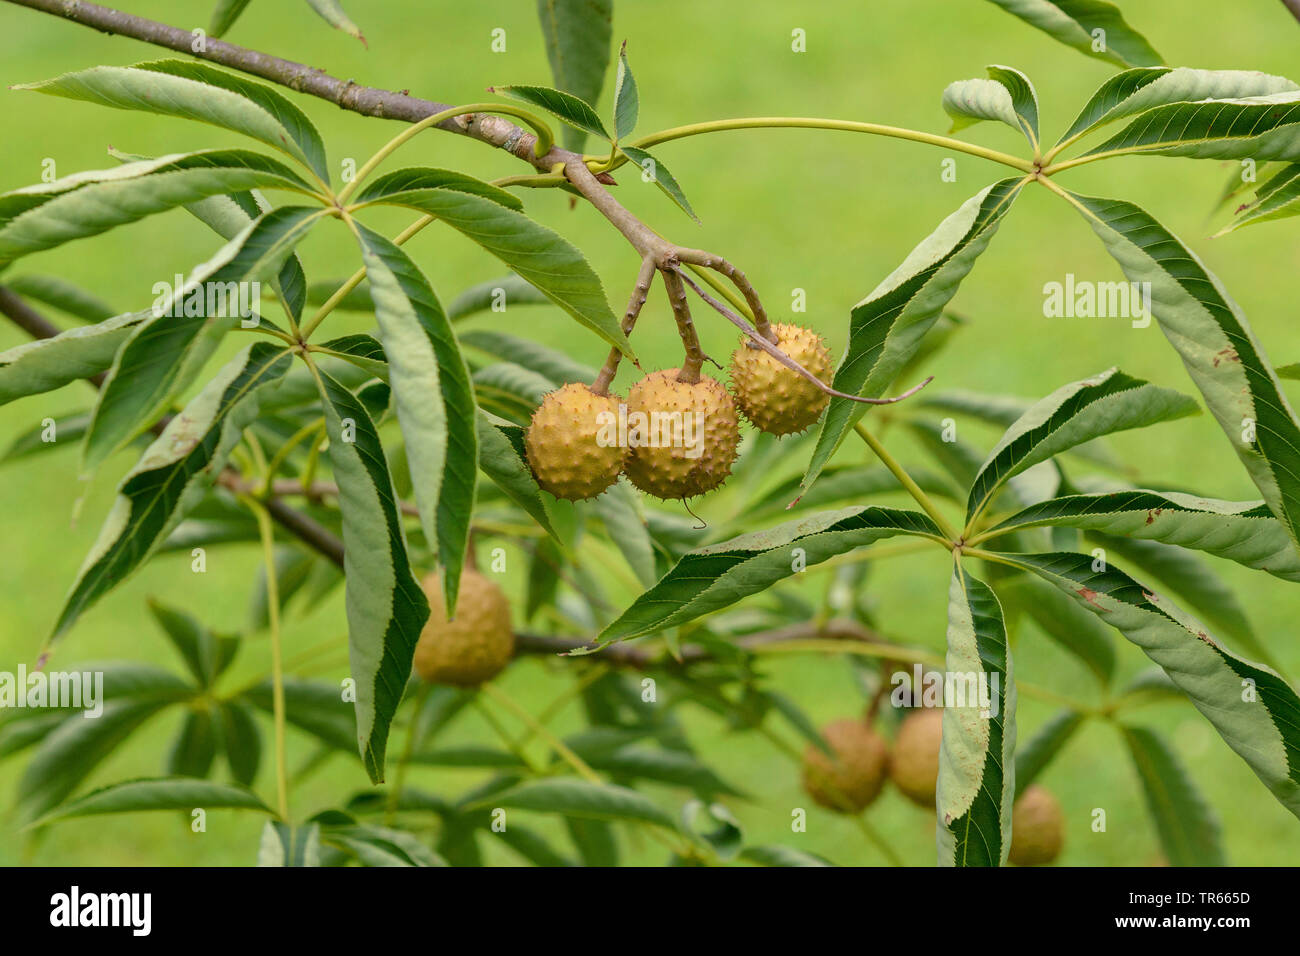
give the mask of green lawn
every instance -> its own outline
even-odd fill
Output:
[[[714,118],[751,115],[821,115],[946,132],[939,96],[948,82],[982,74],[985,63],[1012,64],[1028,73],[1039,89],[1044,137],[1054,141],[1111,68],[1065,48],[980,0],[826,1],[813,5],[622,1],[614,39],[626,38],[641,94],[640,132]],[[766,130],[720,133],[659,148],[704,223],[699,227],[626,170],[617,197],[661,233],[726,255],[748,272],[776,318],[788,317],[794,289],[806,292],[810,322],[839,350],[846,341],[848,312],[945,216],[1004,171],[964,154],[956,159],[957,182],[941,179],[942,149],[839,132]],[[1035,397],[1110,366],[1191,393],[1194,389],[1158,328],[1132,329],[1125,320],[1043,318],[1043,285],[1069,274],[1099,282],[1122,277],[1086,223],[1047,190],[1029,188],[952,304],[973,322],[932,365],[936,385]],[[370,49],[318,22],[302,2],[253,3],[228,39],[324,68],[334,74],[447,102],[481,101],[489,84],[551,82],[530,1],[430,5],[409,0],[349,4]],[[122,454],[85,481],[72,447],[0,469],[4,525],[0,561],[0,670],[34,660],[131,459]],[[1297,361],[1295,223],[1268,224],[1213,241],[1210,209],[1233,164],[1132,157],[1066,174],[1071,189],[1137,201],[1192,246],[1245,310],[1275,364]],[[192,574],[187,556],[164,556],[99,604],[60,645],[53,668],[122,657],[178,664],[147,616],[143,598],[153,594],[227,631],[244,627],[256,549],[211,549],[206,575]],[[37,182],[48,159],[61,174],[109,165],[108,146],[148,155],[243,142],[208,127],[5,90],[0,191]],[[246,864],[254,861],[260,820],[214,811],[204,835],[171,817],[102,818],[65,824],[32,844],[12,837],[13,820],[0,815],[0,864]],[[1067,810],[1067,865],[1142,865],[1160,852],[1138,783],[1112,727],[1092,722],[1043,777]],[[1276,1],[1225,6],[1213,0],[1123,0],[1126,16],[1173,65],[1254,69],[1296,77],[1300,28]],[[849,864],[883,860],[850,823],[813,809],[808,834],[790,834],[790,807],[805,805],[794,766],[757,735],[735,735],[702,710],[684,706],[692,739],[720,773],[753,796],[733,805],[752,843],[784,842]],[[1300,827],[1189,705],[1159,704],[1133,715],[1166,733],[1222,820],[1225,846],[1233,864],[1281,865],[1300,861]],[[13,271],[61,274],[126,311],[152,302],[151,286],[206,259],[219,245],[200,223],[178,211],[31,258]],[[6,87],[101,63],[128,64],[164,55],[151,48],[0,3],[0,81]],[[1147,479],[1230,500],[1258,497],[1211,417],[1203,414],[1113,441]],[[868,581],[884,629],[916,646],[943,648],[948,564],[937,552],[881,564]],[[554,191],[525,192],[529,214],[564,234],[588,254],[617,310],[635,281],[636,256],[592,209]],[[1296,589],[1220,561],[1259,634],[1292,675],[1300,673]],[[820,720],[858,713],[864,700],[843,660],[799,656],[767,664],[776,684]],[[408,246],[442,298],[502,272],[498,262],[436,225]],[[1095,700],[1091,679],[1076,660],[1026,626],[1016,646],[1016,676],[1067,697]],[[322,129],[335,170],[346,157],[360,163],[398,129],[304,97],[300,102]],[[915,866],[934,862],[934,820],[890,790],[868,814],[873,825]],[[518,164],[475,143],[430,132],[405,149],[402,161],[456,167],[486,178],[520,172]],[[505,328],[569,349],[587,364],[600,365],[605,348],[555,308],[507,312]],[[92,784],[156,773],[178,714],[150,725],[95,772]],[[0,408],[0,445],[41,421],[87,408],[91,390],[76,385]],[[314,813],[365,787],[359,763],[339,756],[294,789],[294,808]],[[359,259],[343,226],[320,229],[301,250],[312,281],[348,275]],[[564,665],[531,659],[514,667],[501,685],[534,712],[565,688]],[[670,312],[658,291],[637,329],[637,347],[647,367],[677,363]],[[338,595],[285,631],[289,654],[346,631]],[[206,26],[210,2],[130,2],[130,11],[186,26]],[[736,337],[723,319],[698,315],[705,351],[725,357]],[[475,781],[471,772],[425,770],[411,776],[421,787],[453,793]],[[236,663],[236,681],[264,672],[267,641],[253,637]],[[986,124],[962,135],[1005,151],[1023,151],[1013,131]],[[1018,734],[1026,740],[1056,707],[1022,697]],[[447,732],[456,742],[493,739],[472,712]],[[0,805],[8,807],[24,759],[0,761]],[[702,515],[716,523],[741,506],[733,491],[704,504]],[[366,316],[338,313],[328,321],[337,333],[368,330]],[[631,840],[628,859],[658,863],[660,846]],[[368,222],[394,235],[410,217],[390,210]],[[1135,647],[1120,647],[1123,677],[1147,665]],[[963,424],[963,437],[987,448],[996,434]],[[0,324],[0,350],[24,341],[18,330]],[[293,737],[291,767],[311,753],[307,739]],[[570,705],[554,726],[576,730],[581,714]],[[808,53],[790,52],[793,28],[806,29]],[[887,443],[916,459],[902,433],[886,432]],[[491,52],[491,30],[506,29],[507,52]],[[269,796],[274,783],[265,760],[258,787]],[[665,806],[680,805],[681,793],[655,789]],[[1105,810],[1105,832],[1092,829],[1097,809]],[[513,861],[508,850],[492,848],[491,860]],[[524,553],[510,547],[516,577]],[[846,445],[843,460],[865,454]]]

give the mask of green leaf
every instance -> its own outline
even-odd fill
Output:
[[[1280,384],[1241,310],[1229,297],[1215,276],[1203,267],[1197,256],[1143,210],[1126,202],[1070,195],[1131,281],[1151,283],[1151,309],[1234,448],[1273,514],[1282,522],[1293,542],[1300,542],[1300,426]]]
[[[203,63],[186,60],[166,59],[123,67],[101,66],[62,75],[50,80],[13,87],[119,108],[191,119],[239,132],[279,149],[302,162],[326,183],[330,180],[323,142],[309,119],[300,109],[274,89]]]
[[[1239,649],[1276,670],[1283,672],[1277,661],[1255,634],[1244,609],[1231,588],[1198,556],[1178,547],[1156,541],[1138,540],[1093,533],[1091,539],[1104,547],[1107,554],[1114,553],[1132,565],[1137,572],[1162,584],[1217,633]]]
[[[517,211],[522,210],[523,204],[515,195],[503,189],[463,173],[448,169],[431,167],[408,167],[382,175],[370,181],[353,199],[353,204],[360,206],[379,204],[410,205],[419,198],[408,197],[412,193],[418,194],[431,189],[446,189],[480,196]]]
[[[594,500],[593,509],[600,519],[610,540],[615,544],[642,585],[650,588],[658,579],[653,546],[639,496],[625,482],[617,482]]]
[[[690,204],[678,182],[665,165],[644,149],[630,146],[621,146],[620,150],[634,163],[640,168],[642,181],[653,182],[674,202],[696,222],[700,221]]]
[[[150,613],[181,656],[186,666],[202,688],[210,687],[231,663],[239,645],[239,639],[235,637],[216,635],[190,615],[151,598],[147,602]]]
[[[990,0],[996,5],[1062,43],[1087,55],[1123,66],[1148,66],[1162,64],[1162,59],[1145,38],[1127,23],[1118,7],[1104,0]]]
[[[1300,158],[1300,90],[1293,90],[1238,99],[1221,99],[1161,106],[1142,113],[1125,129],[1082,155],[1089,157],[1116,154],[1158,155],[1208,159],[1242,159],[1295,161]]]
[[[33,824],[40,827],[59,820],[85,816],[132,812],[204,809],[245,809],[272,813],[255,794],[245,788],[227,784],[183,778],[145,778],[106,786],[59,807]]]
[[[1300,164],[1291,164],[1284,167],[1256,190],[1256,200],[1238,210],[1232,222],[1216,233],[1217,237],[1254,223],[1275,220],[1300,215]]]
[[[508,436],[511,431],[520,431],[517,426],[497,426],[480,410],[477,417],[479,467],[499,489],[523,509],[550,535],[558,542],[558,534],[553,526],[538,485],[518,445]]]
[[[477,408],[469,374],[451,326],[426,278],[399,246],[361,224],[356,225],[383,345],[421,523],[427,541],[435,546],[442,567],[447,606],[454,608],[467,547],[477,479]]]
[[[563,819],[571,839],[580,855],[584,867],[617,867],[619,860],[618,844],[613,826],[605,821],[568,816]]]
[[[260,762],[262,745],[261,736],[250,708],[241,702],[234,700],[226,700],[219,703],[218,718],[222,745],[232,777],[236,783],[246,786],[251,786],[256,777]]]
[[[360,29],[346,14],[338,0],[306,0],[313,10],[334,28],[339,29],[365,44],[365,39]]]
[[[749,846],[740,852],[739,858],[757,865],[773,867],[824,867],[834,865],[817,855],[779,845]]]
[[[689,621],[771,587],[776,582],[834,556],[900,534],[940,537],[940,532],[930,519],[917,512],[875,507],[857,507],[816,514],[689,552],[652,588],[643,594],[597,637],[600,644],[637,637]]]
[[[314,822],[298,828],[279,821],[267,821],[263,828],[259,849],[257,866],[262,867],[320,867],[320,825]]]
[[[510,825],[498,834],[499,839],[527,861],[541,867],[569,867],[577,864],[557,852],[544,837],[530,829],[516,825]]]
[[[570,778],[550,777],[525,781],[477,802],[471,806],[527,810],[554,813],[583,819],[651,824],[672,831],[677,830],[677,825],[671,816],[636,790],[609,784],[598,784]]]
[[[1284,527],[1262,501],[1234,502],[1202,498],[1175,492],[1131,491],[1067,496],[1037,503],[1003,520],[990,531],[997,532],[1035,526],[1064,526],[1195,549],[1276,575],[1286,581],[1300,581],[1300,559]]]
[[[251,0],[217,0],[210,21],[208,31],[210,36],[218,38],[224,35],[232,26]]]
[[[482,197],[452,190],[434,189],[397,194],[403,204],[438,217],[497,257],[580,322],[632,358],[631,348],[608,304],[600,280],[580,252],[559,235],[521,214]]]
[[[291,169],[280,162],[251,151],[232,149],[168,155],[156,159],[128,163],[109,170],[94,171],[0,195],[0,265],[71,241],[103,233],[118,226],[219,194],[270,186],[308,194],[311,189]]]
[[[373,305],[366,283],[362,283],[350,291],[335,307],[335,311],[350,311],[372,313]],[[311,283],[307,291],[307,304],[319,306],[323,304],[348,280],[344,278]]]
[[[84,322],[92,323],[103,322],[119,313],[94,295],[59,277],[44,275],[28,274],[7,279],[5,284],[10,290],[30,299],[55,308]]]
[[[1016,754],[1014,767],[1015,793],[1016,798],[1032,783],[1059,752],[1083,723],[1084,715],[1068,708],[1060,711],[1039,729],[1030,739],[1020,746]]]
[[[1020,577],[1005,585],[1002,596],[1005,604],[1024,610],[1046,635],[1085,664],[1103,686],[1109,685],[1114,677],[1116,658],[1112,636],[1109,628],[1076,606],[1069,598],[1039,579]]]
[[[257,417],[260,388],[282,377],[291,360],[287,350],[261,341],[240,351],[199,393],[148,448],[119,485],[116,500],[68,596],[50,640],[66,632],[82,612],[144,563],[182,518],[207,492],[246,425]]]
[[[931,329],[984,249],[1021,188],[1017,179],[1006,179],[979,192],[948,218],[910,253],[903,263],[851,311],[848,347],[837,369],[832,384],[836,390],[866,397],[879,397],[895,379],[898,372],[917,351],[927,331]],[[849,430],[864,413],[864,405],[833,397],[822,422],[815,450],[803,482],[805,488],[811,487]]]
[[[353,856],[365,866],[376,867],[424,867],[447,866],[447,862],[437,855],[412,834],[391,828],[369,825],[354,825],[350,826],[332,826],[325,829],[321,835],[324,842],[338,846]]]
[[[1250,71],[1208,70],[1184,68],[1151,67],[1128,70],[1114,75],[1098,88],[1072,125],[1061,138],[1059,146],[1071,142],[1103,125],[1158,107],[1178,103],[1193,103],[1206,100],[1220,100],[1269,95],[1297,89],[1296,84],[1282,77]]]
[[[501,277],[480,283],[465,290],[454,298],[447,307],[448,317],[454,322],[477,312],[490,310],[505,312],[510,305],[541,304],[552,304],[552,300],[539,289],[518,275],[511,273]]]
[[[207,778],[215,759],[217,750],[216,730],[211,709],[205,706],[201,709],[192,709],[186,713],[177,736],[173,739],[166,760],[164,773],[168,776]]]
[[[780,483],[747,505],[743,516],[745,523],[785,514],[789,511],[838,505],[853,500],[861,500],[904,490],[896,477],[881,465],[833,465],[827,467],[814,487],[800,497],[799,490],[802,475],[798,475]],[[910,475],[926,493],[952,499],[960,493],[949,480],[931,471],[917,468],[909,470]]]
[[[154,693],[144,698],[126,697],[105,701],[99,717],[89,718],[79,712],[72,714],[44,737],[25,768],[16,788],[16,802],[20,817],[30,820],[38,817],[61,802],[79,786],[99,764],[148,719],[183,698],[180,690],[172,693]]]
[[[1010,843],[1011,811],[1014,795],[1015,709],[1016,695],[1002,609],[993,591],[984,583],[968,575],[958,561],[954,566],[949,596],[946,667],[948,678],[964,684],[954,689],[954,701],[943,708],[943,736],[937,790],[939,864],[949,866],[1000,866],[1005,862]],[[987,680],[987,701],[982,701],[977,679]]]
[[[43,422],[20,433],[0,456],[0,464],[7,462],[24,459],[40,453],[72,445],[83,437],[91,419],[91,415],[88,411],[69,415],[60,419],[53,419],[55,431],[53,441],[46,440],[49,431]]]
[[[985,120],[999,121],[1023,133],[1032,149],[1038,150],[1038,101],[1033,85],[1026,75],[1013,68],[993,65],[986,68],[991,79],[974,79],[954,82],[945,89],[942,100],[943,109],[953,118],[952,133]]]
[[[593,769],[608,773],[616,779],[644,780],[688,788],[702,796],[725,795],[740,796],[741,792],[692,755],[681,751],[632,745],[627,745],[606,753],[585,754],[581,749],[574,748]]]
[[[318,372],[329,440],[329,456],[339,491],[345,551],[346,599],[352,676],[356,681],[356,715],[360,752],[372,782],[382,782],[388,731],[409,678],[414,649],[429,612],[428,603],[411,567],[402,522],[382,445],[367,410],[349,390],[324,372]]]
[[[967,517],[971,521],[980,514],[1008,479],[1068,449],[1104,435],[1197,414],[1200,408],[1191,398],[1131,377],[1113,368],[1096,376],[1063,386],[1033,405],[1005,432],[989,455],[972,485],[968,500]]]
[[[1069,553],[1005,554],[1000,557],[1009,563],[1032,570],[1069,594],[1077,603],[1117,629],[1161,667],[1286,808],[1300,817],[1300,698],[1274,671],[1239,658],[1219,645],[1190,616],[1111,565],[1101,572],[1093,571],[1090,556]]]
[[[97,402],[94,418],[85,438],[83,468],[92,469],[158,421],[181,391],[190,385],[229,329],[242,321],[229,296],[232,286],[275,275],[294,246],[323,215],[320,211],[305,207],[281,207],[260,217],[222,248],[211,260],[195,268],[182,288],[155,305],[153,316],[136,326],[129,341],[119,350]],[[190,312],[185,306],[202,300],[201,315],[171,315],[172,311]]]
[[[1227,866],[1222,844],[1218,816],[1196,787],[1187,770],[1167,742],[1151,729],[1121,725],[1121,730],[1141,782],[1148,809],[1155,823],[1165,857],[1171,866]]]
[[[140,325],[153,315],[147,310],[118,316],[93,325],[75,327],[50,338],[29,342],[0,353],[0,405],[25,396],[55,390],[73,381],[98,375],[111,367],[118,351]]]
[[[615,137],[619,140],[626,138],[634,131],[638,117],[639,105],[637,86],[626,56],[626,41],[620,50],[616,76],[614,114]]]
[[[607,141],[612,140],[593,107],[583,99],[563,91],[545,87],[525,85],[510,85],[488,89],[493,92],[542,108],[562,121],[583,132],[593,134]]]
[[[537,0],[538,17],[555,86],[591,104],[598,100],[609,63],[612,31],[613,0]],[[582,152],[586,139],[585,132],[566,128],[562,138],[565,146],[572,151]]]

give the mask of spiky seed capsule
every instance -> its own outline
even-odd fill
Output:
[[[1052,794],[1042,786],[1035,784],[1027,787],[1013,805],[1012,816],[1012,838],[1009,853],[1010,862],[1024,866],[1044,865],[1053,862],[1060,853],[1063,845],[1063,815],[1060,805]]]
[[[696,384],[676,381],[681,370],[674,368],[650,373],[632,386],[628,397],[629,447],[625,467],[629,480],[642,491],[663,499],[683,499],[707,492],[721,485],[731,471],[739,440],[738,418],[734,402],[720,382],[705,375]]]
[[[829,396],[812,383],[759,348],[752,347],[745,337],[732,356],[731,374],[732,388],[740,412],[760,430],[777,435],[783,435],[801,431],[816,422],[828,403]],[[821,337],[811,330],[794,324],[780,323],[774,326],[778,347],[823,382],[829,383],[833,376],[830,354]]]
[[[512,630],[509,603],[504,593],[496,583],[475,570],[466,569],[461,577],[454,620],[448,621],[441,574],[430,574],[423,579],[422,585],[430,605],[430,616],[421,633],[414,655],[413,665],[418,674],[427,682],[462,687],[474,687],[493,677],[505,667],[513,655],[515,640]]]
[[[568,384],[545,396],[533,415],[525,437],[525,447],[528,460],[540,486],[558,498],[576,500],[594,497],[613,485],[622,469],[626,450],[615,440],[610,440],[612,424],[617,422],[619,399],[613,395],[598,395],[585,384]]]
[[[818,804],[838,812],[859,812],[875,800],[883,787],[888,759],[888,749],[885,741],[861,720],[844,719],[828,723],[820,732],[835,756],[834,760],[818,747],[810,744],[804,753],[802,781],[804,788]]]
[[[890,778],[902,793],[915,804],[933,809],[936,803],[936,791],[942,735],[942,709],[922,709],[907,715],[899,728],[891,755],[889,769]]]

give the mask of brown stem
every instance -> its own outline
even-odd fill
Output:
[[[340,108],[368,116],[414,123],[436,113],[451,109],[450,105],[377,88],[361,86],[350,80],[343,80],[309,66],[208,37],[201,52],[193,49],[195,36],[189,31],[82,0],[1,0],[52,15],[110,34],[128,37],[225,66],[328,101]],[[581,155],[555,146],[541,158],[534,155],[535,135],[502,118],[482,113],[450,118],[437,127],[503,149],[542,172],[550,172],[558,162],[582,167]],[[602,173],[599,182],[614,183],[613,178]]]
[[[662,269],[676,262],[676,247],[657,235],[616,200],[582,162],[565,163],[563,173],[571,184],[607,219],[615,226],[643,258],[648,256],[653,258],[656,266]]]
[[[717,271],[727,277],[742,294],[754,315],[754,325],[759,335],[773,343],[777,344],[777,336],[771,325],[761,301],[755,290],[744,273],[724,258],[702,250],[678,248],[677,255],[680,260]]]
[[[685,351],[685,355],[677,381],[691,384],[698,383],[701,377],[701,371],[705,357],[701,348],[691,315],[680,273],[675,269],[667,269],[662,272],[663,279]]]
[[[646,256],[643,260],[639,274],[621,325],[624,336],[630,335],[643,306],[646,303],[656,269],[653,258]],[[592,391],[598,395],[607,395],[610,386],[617,372],[622,356],[621,349],[612,347],[605,363],[592,386]]]
[[[1283,4],[1299,22],[1300,20],[1300,0],[1282,0]]]

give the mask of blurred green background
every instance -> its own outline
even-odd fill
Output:
[[[1014,64],[1038,85],[1044,138],[1053,142],[1112,68],[1059,45],[982,0],[824,0],[816,5],[662,0],[618,5],[614,43],[625,38],[641,92],[640,134],[683,123],[743,115],[816,115],[947,131],[939,94],[951,80],[983,75],[985,63]],[[1005,170],[958,154],[956,184],[940,180],[942,149],[848,133],[770,130],[720,133],[658,148],[705,223],[697,226],[626,170],[617,197],[663,234],[725,254],[750,275],[776,317],[788,317],[792,289],[806,290],[809,320],[839,351],[845,342],[848,313],[942,218]],[[1195,392],[1159,329],[1132,330],[1125,320],[1044,319],[1042,286],[1072,272],[1080,279],[1111,281],[1121,276],[1084,221],[1045,190],[1028,188],[952,304],[973,321],[931,366],[937,385],[1034,397],[1111,366],[1180,390]],[[551,82],[531,0],[434,5],[404,0],[350,4],[370,49],[323,24],[298,0],[256,0],[226,39],[324,68],[335,75],[451,103],[482,100],[489,84]],[[123,454],[82,482],[74,448],[0,468],[0,670],[33,662],[131,458]],[[1071,171],[1061,180],[1074,189],[1137,201],[1193,246],[1242,306],[1275,364],[1300,360],[1296,321],[1296,225],[1271,223],[1214,241],[1210,210],[1234,164],[1134,157]],[[223,630],[243,628],[258,553],[242,547],[210,550],[206,575],[191,574],[188,556],[163,556],[98,605],[58,647],[53,669],[112,657],[177,662],[145,612],[144,597],[153,594]],[[37,182],[48,158],[61,174],[110,165],[108,146],[149,155],[247,142],[209,127],[4,90],[0,191]],[[1042,778],[1067,811],[1066,865],[1147,865],[1160,853],[1136,777],[1113,727],[1089,722]],[[16,837],[12,815],[0,817],[0,864],[247,864],[254,861],[261,820],[214,811],[204,835],[169,817],[99,818],[62,824],[32,847]],[[1299,78],[1300,27],[1277,1],[1123,0],[1124,14],[1173,65],[1255,69]],[[883,862],[850,823],[813,808],[807,834],[790,834],[790,807],[806,805],[793,764],[758,736],[730,734],[717,718],[689,706],[682,711],[701,754],[754,799],[732,802],[751,843],[786,843],[846,864]],[[1230,863],[1280,865],[1300,862],[1300,827],[1189,705],[1158,704],[1133,713],[1135,720],[1164,730],[1221,818]],[[176,211],[32,258],[13,271],[61,274],[124,310],[148,304],[152,285],[205,260],[220,243],[186,212]],[[0,81],[7,87],[98,64],[127,64],[167,54],[24,9],[0,5]],[[1213,420],[1205,415],[1114,439],[1146,478],[1233,500],[1258,497]],[[929,553],[884,563],[869,584],[883,628],[903,641],[935,649],[943,647],[948,561]],[[592,209],[556,192],[525,192],[529,214],[561,232],[587,253],[619,310],[636,275],[636,256]],[[766,662],[775,684],[820,721],[860,713],[864,700],[843,660],[800,656]],[[1296,588],[1225,562],[1214,565],[1237,590],[1259,634],[1291,673],[1300,673]],[[446,302],[461,288],[502,273],[497,261],[436,225],[407,246]],[[1095,700],[1094,684],[1081,666],[1027,624],[1016,647],[1017,676],[1073,698]],[[471,324],[535,336],[597,366],[606,349],[555,308],[476,317]],[[934,862],[934,818],[889,790],[868,814],[873,825],[915,866]],[[299,97],[325,136],[335,170],[346,157],[360,162],[399,128]],[[405,148],[399,162],[447,165],[487,178],[521,172],[517,162],[474,143],[431,132]],[[156,720],[93,773],[92,785],[156,772],[180,714]],[[89,407],[90,389],[76,385],[0,408],[0,445],[40,422]],[[366,783],[359,762],[340,756],[293,791],[293,805],[303,815],[334,805]],[[529,659],[514,666],[500,685],[535,712],[565,688],[564,663]],[[312,281],[348,275],[358,259],[342,225],[329,224],[300,250]],[[646,367],[676,363],[676,339],[658,290],[635,337]],[[341,594],[286,628],[288,654],[344,631]],[[131,0],[129,11],[186,27],[207,26],[210,2]],[[416,769],[411,783],[451,794],[477,779],[471,772]],[[721,358],[734,346],[731,326],[702,312],[698,322],[706,350]],[[1015,132],[987,123],[962,135],[1008,152],[1024,151]],[[236,663],[237,682],[265,670],[266,641],[254,638]],[[1018,734],[1026,740],[1055,708],[1022,696]],[[447,734],[455,742],[493,739],[476,714],[467,711]],[[717,523],[744,505],[733,491],[704,502],[702,514]],[[25,757],[0,762],[0,804],[8,808]],[[659,862],[657,843],[627,841],[627,861]],[[368,330],[364,315],[335,313],[330,333]],[[368,220],[393,235],[411,214],[388,210]],[[1148,664],[1134,647],[1122,645],[1122,677]],[[571,704],[554,725],[564,732],[580,726],[580,710]],[[995,433],[963,425],[962,437],[988,448]],[[0,350],[25,341],[20,331],[0,322]],[[291,767],[310,754],[309,742],[291,733]],[[490,862],[516,862],[512,852],[487,840]],[[791,30],[807,32],[807,53],[791,53]],[[682,793],[651,786],[665,806],[679,806]],[[917,459],[903,434],[887,439],[904,458]],[[489,48],[493,29],[506,29],[506,53]],[[1091,830],[1093,808],[1107,811],[1106,832]],[[267,795],[274,787],[265,758],[257,787]],[[790,455],[783,467],[793,474],[807,461]],[[827,575],[809,574],[807,588],[823,588]],[[841,461],[864,454],[846,445]]]

